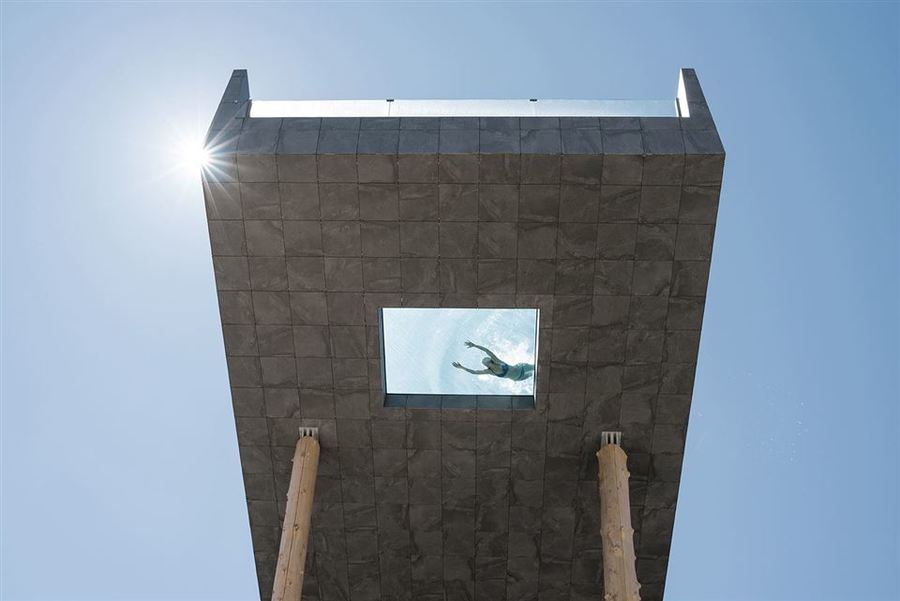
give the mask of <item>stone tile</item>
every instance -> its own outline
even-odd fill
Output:
[[[484,154],[480,155],[479,183],[496,184],[516,184],[520,182],[521,166],[521,156],[517,153],[500,153],[496,154]]]
[[[666,334],[663,358],[663,362],[674,363],[692,363],[696,362],[698,348],[699,346],[699,331],[692,331],[685,330],[681,331],[667,331]]]
[[[321,219],[319,200],[319,187],[314,181],[310,183],[279,183],[278,188],[278,194],[281,205],[281,214],[284,219],[311,220]]]
[[[646,295],[661,296],[665,296],[669,294],[671,279],[672,262],[668,261],[634,261],[633,289],[633,294],[640,296]]]
[[[336,358],[332,360],[332,370],[335,388],[357,389],[364,388],[368,385],[368,368],[366,359],[360,358]]]
[[[690,404],[691,400],[689,394],[659,394],[657,401],[655,414],[656,424],[683,424],[687,423],[690,410]],[[664,373],[661,389],[666,388],[666,376],[670,373],[667,368]]]
[[[640,118],[634,117],[600,117],[600,127],[604,130],[638,130],[641,126]]]
[[[634,155],[620,154],[622,155],[604,155],[603,168],[601,179],[602,184],[639,185],[642,183],[643,162],[643,157]]]
[[[438,263],[436,259],[426,258],[404,258],[400,260],[402,288],[404,292],[438,292]]]
[[[521,152],[524,154],[549,155],[559,154],[561,151],[561,138],[559,129],[522,129],[520,133]]]
[[[516,221],[518,216],[519,188],[516,184],[481,184],[478,189],[478,218],[483,221]]]
[[[261,388],[244,388],[232,387],[232,406],[236,417],[262,417],[264,414],[264,407],[263,392]],[[245,368],[249,366],[246,363],[239,368]]]
[[[296,364],[293,357],[278,356],[280,357],[260,357],[261,377],[263,386],[298,386]]]
[[[341,389],[335,391],[334,399],[335,407],[335,416],[340,417],[366,419],[370,417],[369,404],[369,391],[364,389],[356,390]]]
[[[521,149],[520,135],[518,129],[482,129],[480,132],[480,153],[485,154],[519,153]]]
[[[332,222],[321,222],[322,247],[325,255],[333,257],[358,257],[361,253],[361,243],[360,224],[355,221],[336,221]]]
[[[521,186],[518,213],[518,221],[556,222],[558,218],[560,198],[560,189],[558,185],[541,185],[535,184]]]
[[[611,260],[625,260],[633,258],[636,241],[636,226],[632,224],[610,224],[600,223],[598,227],[598,247],[597,258]]]
[[[357,165],[358,179],[360,183],[396,183],[398,180],[398,160],[396,156],[389,155],[365,154],[357,156]]]
[[[703,297],[706,293],[709,271],[709,263],[706,261],[680,261],[676,260],[673,264],[673,274],[672,295],[678,297]]]
[[[234,324],[239,323],[246,324],[253,323],[252,299],[250,291],[218,291],[220,314],[223,324]]]
[[[556,266],[554,261],[550,260],[543,260],[521,259],[517,261],[517,292],[520,294],[552,294],[554,291]]]
[[[440,184],[439,189],[439,212],[441,221],[476,221],[478,212],[478,187],[473,184]]]
[[[631,329],[661,329],[665,326],[667,310],[667,299],[663,296],[634,296],[631,300],[629,315],[628,324]]]
[[[360,291],[363,289],[362,284],[362,267],[361,260],[357,258],[348,258],[326,257],[324,260],[324,266],[325,286],[328,291]]]
[[[285,220],[283,224],[284,238],[284,251],[287,256],[322,256],[324,251],[322,232],[322,228],[319,221],[303,221]],[[326,223],[327,227],[333,224]]]
[[[399,129],[394,130],[386,129],[373,129],[369,130],[363,130],[359,132],[357,151],[360,155],[367,154],[371,155],[382,154],[395,154],[398,152],[399,136]]]
[[[675,259],[680,260],[709,260],[712,250],[714,226],[706,225],[680,224],[678,227],[677,239],[675,249]]]
[[[282,218],[277,184],[271,182],[266,183],[240,183],[240,190],[243,218],[248,219],[278,219]]]
[[[399,292],[401,289],[401,271],[399,262],[395,259],[364,258],[362,261],[363,281],[365,290],[370,291],[395,291]]]
[[[295,352],[297,357],[330,357],[332,353],[330,333],[328,326],[318,325],[309,325],[307,326],[293,326]]]
[[[399,219],[399,187],[395,184],[360,184],[358,193],[359,201],[359,217],[364,220],[380,220],[395,221]]]
[[[303,325],[313,325],[317,324],[324,325],[328,325],[328,314],[325,294],[320,292],[292,292],[290,295],[290,303],[293,323]]]
[[[236,160],[237,172],[239,179],[246,182],[274,182],[276,178],[275,160],[273,155],[245,154],[238,153],[235,157]]]
[[[593,290],[594,270],[594,261],[590,259],[574,259],[572,260],[561,260],[557,261],[555,291],[557,294],[580,295],[591,294]]]
[[[279,182],[286,183],[296,183],[315,182],[318,176],[317,159],[315,155],[300,155],[280,154],[275,157],[276,163],[277,178]],[[311,132],[308,137],[314,137]]]
[[[628,295],[632,292],[633,261],[619,261],[597,260],[594,265],[594,295],[609,296]]]
[[[213,256],[242,256],[247,254],[243,223],[242,221],[209,221],[209,228],[211,248]]]
[[[475,452],[471,450],[448,449],[442,453],[443,462],[442,467],[442,474],[444,478],[475,478]]]
[[[204,181],[204,197],[208,220],[239,220],[243,217],[241,204],[239,183],[209,182]]]
[[[674,224],[642,224],[638,226],[635,250],[635,258],[642,260],[671,261],[674,256],[677,228]]]
[[[321,218],[327,220],[352,220],[359,218],[359,198],[357,185],[346,183],[320,183],[318,189]]]
[[[479,133],[477,129],[441,129],[439,139],[439,151],[442,154],[459,153],[477,153],[479,145]]]
[[[610,223],[633,222],[637,220],[639,211],[641,187],[637,186],[607,184],[600,187],[600,199],[598,209],[599,223]]]
[[[400,224],[399,228],[400,234],[400,256],[409,257],[434,257],[438,256],[439,239],[438,222],[409,222]]]
[[[412,221],[433,221],[438,219],[438,186],[434,184],[425,184],[411,183],[399,185],[399,216],[401,220]]]
[[[439,229],[439,252],[441,257],[458,258],[468,258],[475,257],[477,253],[478,228],[476,223],[448,222],[441,222]]]
[[[283,234],[283,226],[281,220],[245,220],[244,225],[247,247],[247,253],[252,256],[265,256],[269,257],[284,256],[285,252]]]
[[[688,185],[700,185],[707,186],[720,185],[722,181],[722,174],[724,166],[724,155],[717,155],[690,154],[685,156],[685,162],[684,183]]]
[[[439,271],[439,287],[441,292],[464,294],[474,294],[477,290],[476,285],[477,267],[474,259],[449,259],[445,258],[440,260]]]
[[[697,298],[670,298],[669,303],[666,328],[672,330],[699,330],[701,325],[704,307],[704,300]]]
[[[638,220],[643,223],[672,223],[677,222],[681,195],[681,188],[677,186],[657,186],[643,185],[641,190],[640,210]]]
[[[330,325],[331,345],[331,349],[334,357],[366,357],[366,349],[365,328],[362,326],[340,326]]]
[[[719,200],[719,188],[715,186],[684,186],[682,194],[678,219],[680,223],[691,224],[715,224]]]
[[[365,323],[364,316],[364,308],[363,295],[360,293],[327,293],[327,318],[326,322],[335,325],[362,325]],[[319,302],[319,296],[314,297],[316,303]],[[316,309],[320,307],[317,303]]]
[[[520,178],[520,182],[524,184],[560,184],[561,158],[560,154],[523,154],[521,158]]]
[[[601,155],[603,151],[602,135],[598,124],[586,127],[566,128],[561,131],[561,149],[564,154],[571,155]]]
[[[593,185],[583,185],[563,184],[560,189],[559,222],[597,223],[599,214],[599,197],[600,187]]]
[[[478,293],[483,294],[512,294],[516,292],[516,261],[509,259],[483,259],[478,261]]]
[[[398,180],[401,184],[406,183],[437,183],[438,179],[438,158],[436,154],[401,154],[398,159]],[[401,145],[403,139],[404,133],[401,131]]]
[[[566,326],[589,325],[591,321],[591,297],[586,295],[557,295],[554,299],[554,306],[553,321],[554,325]]]
[[[288,292],[278,292],[254,291],[252,296],[255,320],[257,324],[290,324],[290,298]]]
[[[422,154],[429,153],[433,154],[438,152],[439,140],[439,132],[437,128],[431,129],[405,129],[401,128],[399,139],[398,152],[402,154]]]
[[[591,338],[590,342],[589,359],[591,363],[600,364],[611,364],[624,362],[625,357],[626,335],[626,330],[622,327],[608,326],[606,327],[596,327],[591,329]]]
[[[517,229],[514,223],[492,222],[478,224],[478,256],[482,258],[516,258]]]
[[[517,246],[519,250],[519,257],[523,259],[552,259],[556,257],[556,248],[557,228],[554,224],[536,223],[520,223],[518,225],[518,237]]]
[[[444,154],[439,157],[439,179],[440,183],[478,183],[478,169],[479,167],[478,156],[473,154]]]
[[[590,223],[560,223],[558,231],[558,244],[557,255],[559,259],[593,258],[596,252],[597,244],[597,225]]]
[[[566,183],[587,184],[593,186],[601,183],[603,170],[603,156],[567,156],[563,157],[562,170],[562,181]]]
[[[663,345],[664,335],[663,331],[651,330],[639,330],[628,332],[626,355],[626,363],[630,364],[645,363],[659,363],[661,359]]]
[[[287,264],[283,257],[249,257],[247,263],[250,273],[250,285],[255,290],[261,290],[276,291],[288,289],[287,268]]]
[[[477,126],[482,130],[490,130],[503,131],[518,130],[520,127],[518,117],[481,117],[478,121],[479,125]]]
[[[322,130],[320,130],[317,149],[318,154],[356,154],[358,147],[359,132],[355,130],[331,129],[327,129],[323,126]]]
[[[320,183],[354,183],[358,181],[357,162],[357,158],[355,154],[317,154],[317,163],[318,179]]]
[[[293,334],[290,326],[284,325],[258,325],[256,328],[256,336],[258,343],[258,351],[260,355],[268,355],[272,356],[281,355],[286,355],[290,356],[294,354],[293,343]]]
[[[397,257],[400,253],[400,231],[399,224],[395,222],[361,222],[360,229],[363,255],[369,257]]]

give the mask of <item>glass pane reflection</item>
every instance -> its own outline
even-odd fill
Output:
[[[383,308],[382,313],[382,334],[386,392],[390,394],[469,395],[534,395],[538,309]]]

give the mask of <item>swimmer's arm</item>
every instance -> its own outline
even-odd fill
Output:
[[[491,373],[489,369],[480,370],[476,371],[463,366],[459,362],[454,362],[452,365],[457,368],[466,371],[471,374],[477,375],[481,375]]]
[[[466,341],[465,344],[467,347],[472,348],[473,347],[481,350],[485,353],[492,359],[497,362],[500,362],[500,360],[492,351],[485,347],[474,343],[470,341]]]

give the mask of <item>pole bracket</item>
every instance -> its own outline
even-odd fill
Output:
[[[311,437],[318,441],[319,437],[319,431],[318,427],[299,427],[299,434],[300,438],[307,437]]]
[[[605,431],[601,433],[601,447],[611,444],[621,446],[622,432],[618,431]]]

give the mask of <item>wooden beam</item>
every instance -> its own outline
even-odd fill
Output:
[[[304,576],[312,509],[320,450],[319,442],[312,436],[302,436],[297,443],[293,459],[293,463],[273,590],[272,601],[300,601]]]
[[[627,464],[627,456],[619,444],[619,433],[604,433],[601,448],[597,453],[599,474],[600,516],[604,586],[604,601],[640,601],[639,586],[636,576],[634,542],[630,508]]]

